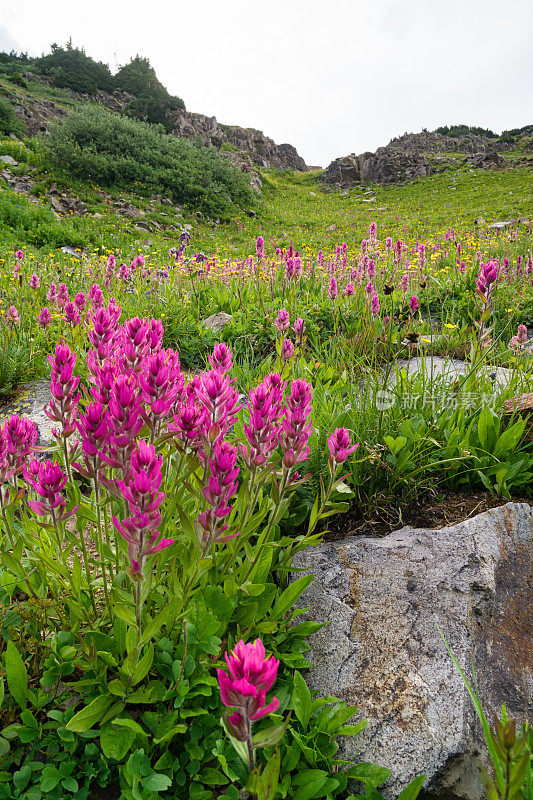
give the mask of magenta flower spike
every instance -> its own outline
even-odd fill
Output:
[[[287,400],[284,419],[282,420],[281,445],[284,454],[283,463],[286,469],[290,469],[296,464],[306,460],[309,455],[308,439],[312,431],[312,421],[309,416],[311,411],[311,387],[304,380],[298,379],[291,383],[291,392]]]
[[[238,487],[237,479],[240,469],[236,464],[238,453],[236,448],[224,441],[217,441],[214,446],[213,455],[209,460],[209,476],[206,484],[203,489],[203,494],[208,506],[207,510],[199,514],[198,521],[202,529],[201,544],[205,553],[214,542],[223,542],[230,538],[234,538],[237,534],[227,537],[222,536],[229,526],[223,521],[231,512],[232,508],[229,502],[236,492]]]
[[[282,343],[280,356],[282,360],[286,362],[290,361],[294,354],[295,348],[293,342],[289,339],[284,339]]]
[[[337,466],[343,464],[347,459],[358,447],[359,442],[352,446],[349,433],[347,429],[343,427],[341,428],[336,428],[334,432],[328,437],[327,442],[330,453],[330,465],[333,470]]]
[[[29,500],[28,504],[37,516],[51,516],[54,522],[62,522],[74,514],[77,510],[77,506],[69,512],[65,512],[66,501],[62,491],[67,481],[67,476],[62,470],[60,465],[49,460],[42,462],[33,461],[28,467],[23,468],[24,478],[32,487],[41,500]]]
[[[254,643],[245,643],[241,640],[230,654],[226,653],[225,658],[229,670],[229,674],[222,669],[217,670],[222,703],[227,707],[234,708],[234,713],[226,716],[226,722],[229,732],[240,741],[247,741],[250,758],[250,768],[253,768],[252,743],[252,723],[279,709],[279,699],[275,697],[266,705],[266,694],[272,687],[276,679],[280,662],[272,656],[266,657],[265,650],[261,640],[256,639]]]
[[[306,328],[304,321],[302,318],[297,318],[295,321],[293,328],[295,332],[296,335],[301,338],[305,332]]]
[[[332,276],[330,279],[328,293],[331,300],[335,301],[338,295],[338,288],[336,279]]]
[[[419,307],[419,303],[418,299],[416,295],[413,295],[410,300],[409,304],[410,310],[413,314]]]
[[[113,515],[113,522],[120,535],[128,541],[128,552],[131,562],[129,570],[130,577],[134,580],[143,580],[143,567],[147,556],[156,553],[174,543],[172,539],[159,539],[158,527],[162,519],[159,508],[165,496],[159,489],[162,481],[161,467],[162,459],[156,452],[155,447],[141,440],[132,452],[130,466],[125,479],[116,482],[116,487],[127,502],[131,516],[121,522]]]
[[[1,429],[4,442],[5,453],[5,457],[9,466],[19,471],[33,453],[39,436],[38,430],[34,422],[28,418],[19,416],[15,414],[8,418]]]
[[[43,307],[39,315],[38,319],[38,323],[39,327],[43,329],[43,330],[47,328],[51,321],[51,313],[47,307]]]
[[[280,333],[284,332],[289,329],[290,323],[290,319],[288,311],[282,307],[278,313],[276,320],[274,322],[274,326]]]
[[[225,374],[231,370],[233,363],[233,354],[230,348],[224,343],[214,345],[213,354],[208,356],[208,360],[213,369],[217,369],[221,371]]]

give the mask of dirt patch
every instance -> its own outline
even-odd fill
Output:
[[[506,504],[507,500],[484,491],[447,491],[427,493],[412,501],[404,507],[398,508],[389,507],[369,518],[364,518],[359,511],[352,508],[345,514],[338,515],[331,520],[324,541],[335,541],[351,536],[384,536],[405,526],[428,529],[438,529],[454,525],[485,511]],[[531,503],[530,498],[512,498],[514,502],[522,502]]]

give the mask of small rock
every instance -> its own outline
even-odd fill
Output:
[[[329,232],[333,232],[337,230],[337,225],[335,224],[333,224],[329,226],[328,225],[327,229]]]
[[[18,166],[18,162],[10,156],[8,155],[0,155],[0,161],[6,164],[13,166]]]
[[[203,323],[205,327],[215,332],[219,332],[223,330],[226,326],[232,322],[233,317],[225,312],[218,312],[205,319]]]
[[[64,246],[60,248],[62,252],[76,258],[81,258],[81,253],[76,250],[70,246]]]

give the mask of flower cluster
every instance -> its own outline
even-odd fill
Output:
[[[77,506],[69,512],[65,512],[66,500],[62,491],[67,482],[67,476],[58,463],[48,460],[41,462],[35,460],[23,467],[23,474],[27,483],[31,485],[41,500],[29,500],[28,503],[31,509],[39,516],[50,516],[54,523],[62,522],[77,511]]]
[[[238,484],[237,479],[240,470],[236,463],[238,454],[237,448],[224,441],[216,442],[214,446],[213,455],[208,461],[209,469],[209,476],[206,485],[203,489],[203,494],[208,506],[205,512],[200,513],[198,520],[202,531],[201,542],[202,548],[205,553],[214,542],[221,542],[238,535],[238,532],[229,537],[222,536],[228,527],[224,520],[231,512],[230,500],[236,493]]]
[[[48,357],[51,367],[50,388],[53,399],[44,411],[52,421],[60,422],[62,427],[61,435],[65,440],[76,430],[76,418],[78,414],[78,405],[79,395],[76,394],[80,379],[74,376],[74,368],[77,357],[66,344],[57,344],[54,356]]]
[[[161,468],[162,458],[156,454],[155,447],[141,440],[131,454],[131,463],[125,480],[118,481],[117,486],[122,496],[126,500],[131,516],[121,522],[113,514],[113,523],[120,534],[128,543],[128,553],[131,562],[129,570],[130,576],[135,580],[143,580],[143,567],[147,556],[155,553],[173,544],[173,540],[165,538],[158,540],[160,534],[158,530],[161,520],[159,509],[165,495],[160,490],[162,479]]]
[[[308,439],[312,431],[312,421],[310,417],[311,409],[311,386],[301,378],[291,382],[291,391],[287,401],[280,439],[283,453],[283,464],[286,469],[291,469],[294,465],[307,459],[309,455]]]
[[[221,669],[217,669],[222,702],[225,706],[237,709],[226,720],[229,731],[239,741],[251,741],[251,729],[254,722],[277,710],[280,703],[275,696],[270,703],[266,705],[266,694],[271,688],[276,680],[279,663],[273,656],[266,658],[265,649],[260,639],[256,639],[254,643],[245,643],[241,639],[230,655],[225,654],[229,674]]]

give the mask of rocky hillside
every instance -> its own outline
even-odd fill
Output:
[[[277,144],[260,130],[220,124],[215,117],[190,112],[176,108],[171,117],[171,135],[201,140],[205,145],[214,147],[220,151],[244,172],[250,173],[251,182],[256,188],[260,188],[260,179],[256,172],[257,167],[305,171],[307,166],[292,144]],[[123,112],[133,98],[128,93],[118,90],[112,93],[99,91],[93,96],[75,92],[69,89],[52,89],[49,80],[26,73],[22,75],[29,89],[4,82],[0,85],[0,90],[11,102],[18,117],[24,122],[27,132],[31,136],[46,132],[51,121],[68,113],[75,106],[88,102],[97,102],[118,113]]]
[[[449,136],[436,132],[425,131],[415,134],[406,134],[391,141],[387,146],[378,148],[375,153],[366,152],[360,155],[352,154],[333,160],[320,177],[323,184],[338,188],[348,188],[363,182],[383,184],[394,184],[413,180],[463,164],[468,164],[473,168],[496,168],[505,166],[506,162],[500,153],[517,145],[523,147],[525,161],[533,161],[533,139],[528,135],[517,136],[515,142],[479,135]],[[528,156],[528,150],[532,155]]]

